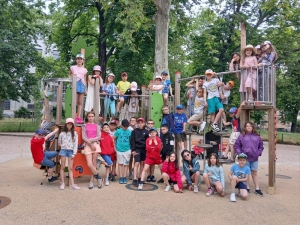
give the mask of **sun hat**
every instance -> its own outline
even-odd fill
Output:
[[[83,58],[85,57],[81,54],[77,54],[76,57],[76,59],[79,58],[85,59]]]
[[[42,129],[38,129],[34,132],[38,135],[45,135],[45,131]]]
[[[208,69],[205,71],[205,75],[213,75],[215,73],[210,69]]]
[[[183,105],[180,104],[176,106],[176,109],[183,109],[184,108]]]
[[[237,112],[237,108],[236,107],[232,107],[231,109],[230,107],[229,113],[231,113],[232,114]]]
[[[235,84],[234,81],[231,80],[227,82],[232,86],[233,88]]]
[[[123,119],[125,120],[122,120],[121,125],[124,127],[129,127],[129,123],[130,124],[128,120],[127,119]]]
[[[238,158],[243,158],[247,159],[247,155],[244,153],[240,153],[241,154],[238,154],[237,158],[240,159]]]
[[[131,82],[130,89],[132,91],[136,91],[137,89],[137,83],[135,82]]]
[[[155,78],[155,81],[157,79],[161,79],[162,81],[162,77],[159,75],[158,74]]]
[[[93,67],[93,71],[98,71],[102,72],[101,67],[97,65]]]
[[[164,72],[163,70],[161,74],[164,75],[168,75],[168,74],[167,70],[164,70]]]
[[[74,126],[74,119],[72,118],[67,118],[66,121],[66,125],[68,123],[72,123]]]
[[[112,76],[115,77],[115,76],[113,73],[109,73],[108,76]]]
[[[138,117],[137,122],[141,121],[144,122],[145,121],[144,118],[139,118]]]
[[[242,52],[243,52],[247,49],[252,49],[252,50],[254,53],[255,55],[257,53],[256,48],[253,47],[253,45],[250,44],[246,45],[243,49],[242,47]]]

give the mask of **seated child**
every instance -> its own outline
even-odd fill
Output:
[[[172,88],[171,83],[169,79],[167,79],[168,75],[168,72],[165,70],[164,70],[161,75],[162,77],[162,83],[164,86],[163,90],[162,91],[164,104],[166,105],[168,101],[169,92],[172,97],[173,97],[172,90]]]
[[[164,85],[162,83],[162,77],[159,75],[155,77],[155,83],[152,85],[151,90],[151,91],[156,92],[160,94],[162,94],[162,89],[163,91]]]
[[[119,92],[119,101],[117,105],[117,112],[116,116],[119,117],[121,110],[123,106],[125,99],[126,101],[127,96],[123,96],[127,90],[128,89],[130,88],[130,82],[127,81],[128,75],[126,72],[122,72],[121,75],[122,80],[117,83],[117,88]]]

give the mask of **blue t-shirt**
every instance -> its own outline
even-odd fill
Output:
[[[166,125],[168,126],[169,130],[169,132],[173,134],[174,126],[174,116],[171,112],[170,114],[163,114],[161,125],[167,124]],[[162,133],[161,134],[162,136]]]
[[[183,131],[183,124],[187,122],[187,117],[184,113],[180,114],[176,113],[174,115],[174,134],[181,134]]]
[[[116,150],[119,152],[125,152],[129,150],[130,150],[130,145],[131,131],[127,129],[128,130],[124,130],[123,128],[119,128],[114,134],[114,136],[118,137],[116,139]]]
[[[170,80],[165,80],[164,82],[163,80],[161,84],[165,86],[164,87],[162,91],[162,93],[169,93],[169,87],[171,84]]]
[[[109,98],[111,96],[109,95],[116,94],[117,87],[116,86],[114,83],[111,83],[107,85],[108,84],[104,83],[102,88],[102,92],[103,90],[107,95],[105,96]],[[112,96],[114,97],[115,100],[116,98],[116,96]]]
[[[245,178],[247,176],[245,175],[250,175],[251,173],[250,169],[249,167],[245,165],[244,167],[240,167],[239,164],[234,164],[231,168],[230,170],[232,171],[234,175],[241,179]],[[245,184],[246,184],[246,182],[242,182]]]

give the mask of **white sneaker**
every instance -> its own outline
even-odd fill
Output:
[[[138,187],[139,190],[142,190],[143,188],[143,184],[141,182]]]
[[[169,185],[167,185],[164,191],[167,192],[171,190],[171,186]]]
[[[236,202],[236,197],[235,193],[231,193],[230,198],[231,203],[232,202]]]
[[[109,182],[108,178],[106,178],[105,185],[105,186],[109,186]]]
[[[198,193],[198,186],[194,185],[194,193]]]
[[[206,122],[204,121],[202,121],[199,126],[199,132],[203,131],[206,125]]]
[[[213,124],[212,122],[211,126],[215,132],[219,132],[220,130],[217,124]]]
[[[65,183],[61,183],[60,188],[60,190],[64,190],[65,186]]]
[[[70,184],[70,189],[76,190],[80,190],[80,187],[79,187],[75,184],[71,185]]]
[[[95,182],[91,181],[90,180],[88,188],[91,189],[93,189],[94,185],[94,183]]]

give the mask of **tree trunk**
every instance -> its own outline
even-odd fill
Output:
[[[294,118],[295,118],[293,122],[292,120],[291,128],[291,132],[294,133],[297,131],[297,121],[298,111],[295,111],[295,113]]]
[[[168,37],[169,19],[169,15],[171,3],[171,0],[153,0],[153,1],[157,8],[157,11],[154,17],[154,18],[156,25],[155,46],[155,55],[154,74],[155,76],[160,75],[163,70],[168,70]]]

